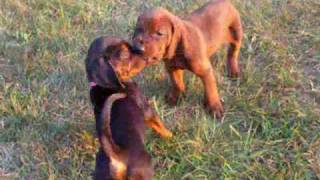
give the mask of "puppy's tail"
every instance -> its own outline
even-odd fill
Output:
[[[105,102],[103,110],[101,114],[103,130],[103,134],[100,138],[100,142],[103,149],[105,153],[111,157],[111,158],[119,160],[120,159],[119,155],[120,149],[115,143],[113,140],[112,135],[111,129],[110,127],[111,111],[113,103],[118,100],[121,99],[125,98],[127,95],[124,93],[117,93],[108,97],[107,101]]]

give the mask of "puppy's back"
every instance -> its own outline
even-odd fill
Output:
[[[121,152],[126,154],[116,154],[120,157],[125,157],[126,160],[120,162],[125,164],[122,165],[128,166],[126,168],[127,172],[122,172],[126,174],[120,175],[125,177],[129,170],[127,168],[132,167],[147,167],[151,166],[151,158],[148,154],[144,147],[143,139],[145,132],[144,118],[142,110],[138,106],[135,101],[135,100],[129,97],[124,97],[126,98],[116,100],[112,105],[111,110],[110,126],[112,138],[112,141],[119,147]],[[102,146],[97,154],[96,161],[96,169],[94,175],[94,180],[107,179],[112,179],[112,174],[111,160],[110,154],[106,153],[102,143]],[[131,174],[133,169],[130,169]],[[103,118],[109,118],[107,117],[100,117]],[[144,159],[145,156],[148,159]]]
[[[118,145],[122,148],[129,148],[132,146],[138,146],[142,147],[145,145],[141,144],[143,141],[142,137],[145,132],[144,118],[142,110],[138,107],[135,101],[129,97],[126,97],[115,102],[112,107],[111,116],[111,127],[112,137],[117,145]]]

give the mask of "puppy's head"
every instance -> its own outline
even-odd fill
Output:
[[[139,51],[149,58],[154,62],[159,62],[163,58],[172,58],[174,55],[180,35],[180,22],[178,18],[163,8],[148,10],[141,14],[138,19],[133,37],[133,46],[135,50]]]
[[[96,46],[103,50],[92,53],[88,53],[86,61],[86,66],[87,74],[89,82],[100,86],[106,88],[113,88],[113,89],[121,87],[121,82],[127,81],[136,75],[143,70],[147,63],[143,56],[138,54],[133,53],[133,51],[129,43],[125,41],[119,41],[113,44],[105,45],[99,41],[95,40],[89,51],[89,52],[93,52],[93,50]]]
[[[148,63],[146,59],[140,54],[136,54],[129,43],[125,41],[122,41],[122,42],[116,45],[108,47],[105,55],[111,65],[115,71],[121,82],[122,81],[127,81],[131,78],[135,76],[144,69],[144,68]]]

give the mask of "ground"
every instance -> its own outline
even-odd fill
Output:
[[[320,179],[320,173],[320,18],[320,2],[316,0],[301,1],[277,0],[232,0],[241,14],[245,35],[240,60],[242,75],[241,80],[231,80],[226,77],[225,64],[226,53],[223,49],[212,58],[218,80],[219,91],[224,102],[225,114],[224,123],[220,123],[208,115],[202,108],[202,84],[198,78],[188,72],[186,80],[188,89],[187,98],[183,99],[175,108],[165,103],[164,96],[170,85],[162,64],[145,69],[143,73],[136,78],[147,96],[154,100],[158,112],[175,135],[171,140],[163,140],[149,130],[146,145],[153,158],[156,172],[155,179],[163,180],[176,179]],[[157,6],[162,6],[181,16],[190,12],[203,4],[205,0],[156,0],[138,1],[112,0],[108,1],[98,0],[89,1],[81,0],[31,0],[27,1],[13,0],[2,0],[0,6],[0,179],[89,179],[94,168],[95,153],[98,147],[95,136],[93,115],[88,96],[88,88],[84,68],[84,58],[90,42],[96,37],[102,35],[114,35],[129,39],[132,33],[138,14],[144,9]]]

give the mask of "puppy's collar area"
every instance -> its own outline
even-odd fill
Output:
[[[92,88],[96,87],[98,85],[94,82],[89,82],[89,87]]]

